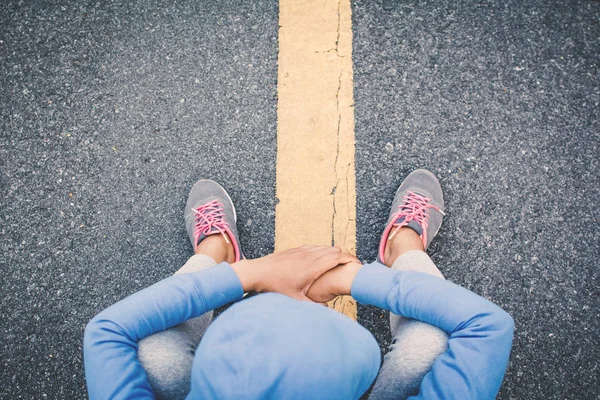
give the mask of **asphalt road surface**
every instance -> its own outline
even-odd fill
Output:
[[[84,325],[93,315],[116,301],[171,274],[192,254],[181,217],[188,190],[199,177],[215,178],[230,191],[238,210],[242,246],[250,259],[273,251],[275,200],[278,6],[276,1],[119,1],[25,0],[0,3],[0,380],[0,399],[70,399],[86,397],[81,348]],[[600,250],[600,2],[590,0],[474,1],[393,1],[388,11],[378,2],[355,0],[353,6],[358,256],[372,262],[394,190],[409,171],[426,166],[440,176],[449,213],[430,253],[446,277],[499,304],[515,317],[516,329],[513,352],[499,399],[599,399],[598,274]],[[359,306],[359,322],[370,328],[385,349],[390,340],[386,312]]]

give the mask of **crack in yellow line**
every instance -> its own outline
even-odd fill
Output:
[[[278,84],[277,191],[275,249],[279,250],[305,244],[332,244],[354,254],[356,246],[354,150],[354,136],[351,11],[349,0],[328,1],[324,0],[280,0],[279,61]],[[356,303],[350,298],[337,298],[330,306],[356,319]]]

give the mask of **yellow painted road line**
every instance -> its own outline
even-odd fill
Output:
[[[351,12],[350,0],[280,0],[279,33],[277,164],[277,197],[279,201],[276,208],[275,251],[306,244],[325,245],[334,244],[354,255],[356,247],[353,88]],[[356,320],[356,303],[350,296],[335,299],[330,306]]]

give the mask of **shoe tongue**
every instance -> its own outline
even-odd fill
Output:
[[[405,226],[412,229],[420,236],[422,235],[423,231],[423,229],[421,225],[417,222],[413,220],[412,220],[406,225]],[[395,224],[399,224],[403,222],[405,218],[406,217],[399,217],[395,222]]]

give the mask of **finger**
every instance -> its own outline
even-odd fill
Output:
[[[279,251],[273,254],[283,255],[284,254],[292,254],[297,253],[303,251],[306,247],[310,247],[308,246],[298,246],[300,247],[296,247],[284,250]]]
[[[330,247],[328,246],[306,245],[297,247],[284,251],[281,255],[293,255],[297,256],[300,254],[313,254],[320,251],[325,250],[323,249]]]
[[[340,260],[345,259],[342,252],[338,249],[331,248],[330,250],[322,253],[311,263],[312,271],[315,275],[315,277],[319,277],[326,272],[336,267],[340,264]]]
[[[342,252],[340,248],[336,246],[318,246],[318,248],[313,249],[310,253],[310,255],[314,261],[328,254],[339,254]]]
[[[312,272],[318,274],[315,276],[319,277],[331,269],[330,267],[332,263],[336,263],[337,262],[336,266],[340,265],[344,265],[350,263],[357,263],[362,265],[362,262],[355,256],[351,254],[346,252],[342,252],[338,247],[330,247],[330,248],[319,253],[319,257],[312,262],[313,271]]]
[[[363,263],[357,258],[357,257],[349,253],[343,252],[342,253],[340,259],[340,264],[345,264],[351,262]]]

